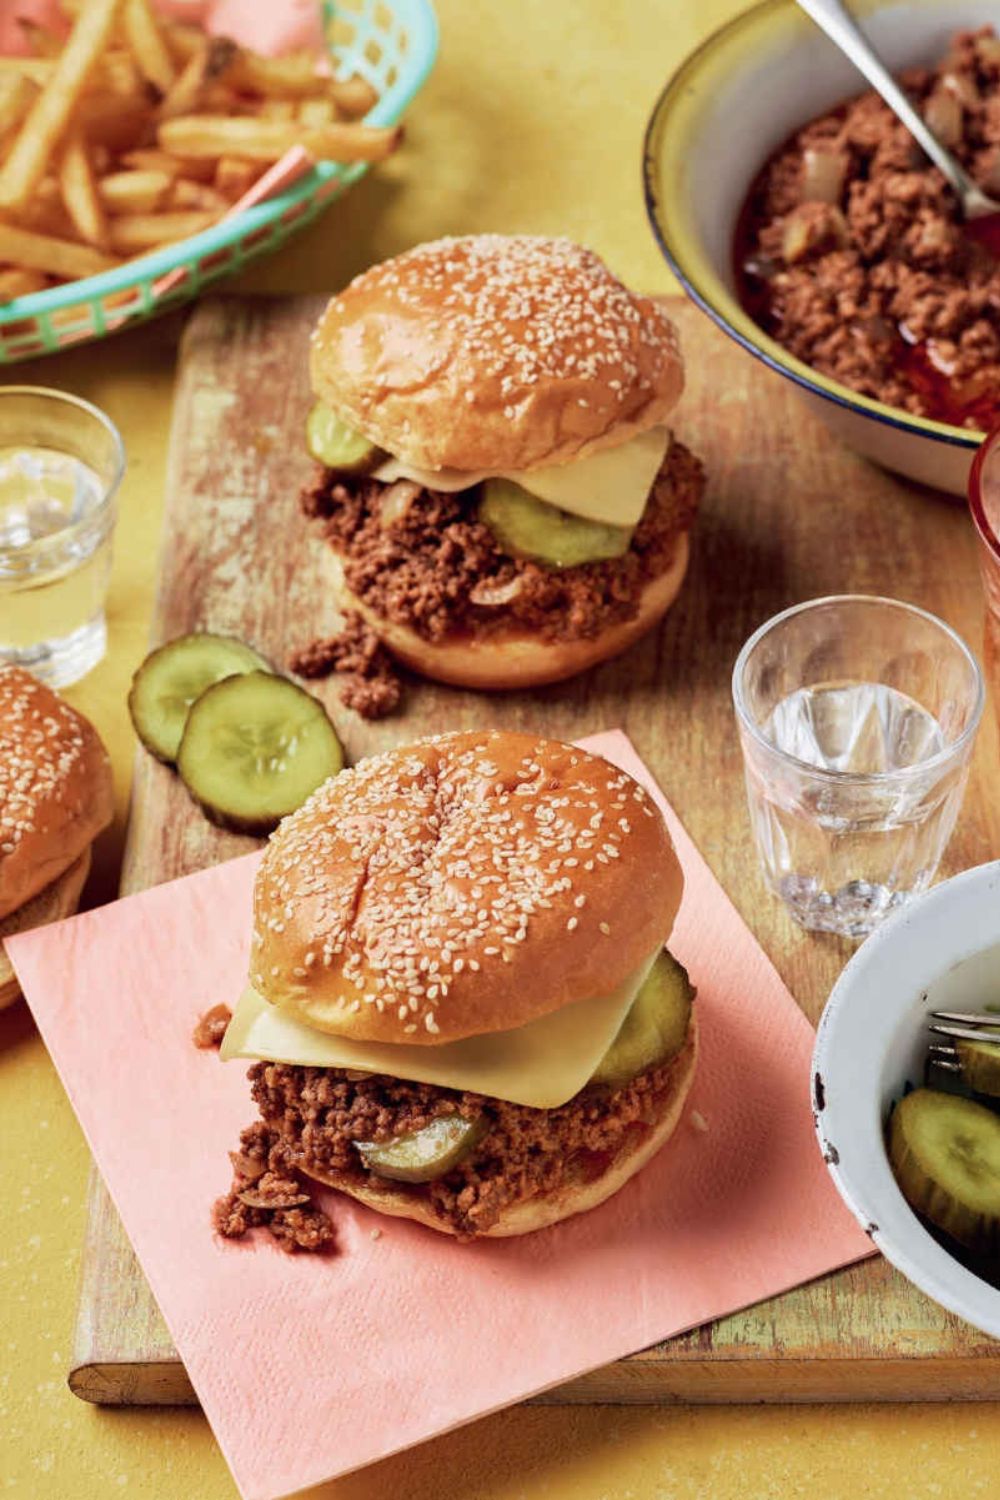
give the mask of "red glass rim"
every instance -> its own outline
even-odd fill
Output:
[[[995,450],[1000,444],[1000,425],[991,429],[976,452],[970,471],[968,490],[968,503],[971,515],[981,540],[996,562],[1000,566],[1000,537],[988,517],[984,501],[984,474],[986,465]]]

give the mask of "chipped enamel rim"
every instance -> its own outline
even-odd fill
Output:
[[[888,919],[857,951],[836,983],[819,1024],[813,1058],[812,1093],[816,1132],[829,1172],[842,1198],[880,1251],[905,1276],[939,1304],[993,1338],[1000,1338],[1000,1292],[962,1265],[933,1238],[907,1204],[892,1175],[882,1133],[891,1103],[901,1095],[907,1082],[920,1083],[919,1067],[927,1046],[926,1017],[942,1003],[935,993],[948,984],[948,1003],[953,1006],[962,982],[961,967],[976,959],[994,966],[1000,998],[1000,860],[966,871],[917,898]],[[982,1002],[981,985],[963,998],[969,1008]]]

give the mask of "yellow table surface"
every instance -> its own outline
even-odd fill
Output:
[[[443,35],[440,64],[411,116],[407,148],[279,256],[244,278],[244,287],[279,292],[332,289],[370,262],[440,233],[495,230],[564,233],[593,245],[632,284],[658,291],[672,286],[644,218],[639,165],[644,120],[665,77],[694,44],[742,5],[735,0],[437,0]],[[1000,1406],[981,1404],[931,1407],[525,1408],[506,1412],[315,1492],[330,1500],[370,1500],[395,1494],[413,1500],[682,1500],[692,1497],[942,1497],[1000,1494]],[[160,1500],[231,1500],[236,1490],[200,1412],[96,1409],[75,1400],[66,1387],[89,1156],[69,1106],[23,1004],[0,1017],[0,1489],[33,1500],[98,1500],[125,1494]],[[100,841],[90,900],[114,896],[134,744],[124,704],[130,674],[143,655],[154,590],[178,319],[172,318],[90,348],[20,368],[15,378],[69,388],[105,406],[123,431],[129,454],[109,611],[110,649],[105,662],[68,695],[96,722],[114,758],[118,813],[114,829]]]

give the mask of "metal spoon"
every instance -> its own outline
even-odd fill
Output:
[[[854,64],[915,138],[926,154],[945,176],[957,196],[963,218],[972,221],[1000,213],[1000,203],[983,192],[959,163],[937,138],[888,71],[840,0],[796,0],[799,5]]]

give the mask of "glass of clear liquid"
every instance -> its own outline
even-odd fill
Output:
[[[742,748],[751,825],[767,883],[802,927],[857,939],[867,936],[885,916],[930,885],[958,814],[984,699],[983,677],[969,648],[946,624],[915,606],[875,596],[840,596],[808,601],[769,620],[747,641],[734,667],[733,695]]]
[[[103,657],[106,647],[105,602],[110,574],[117,490],[125,468],[124,448],[118,430],[101,410],[80,398],[44,387],[0,386],[0,663],[22,665],[55,688],[77,681]]]

